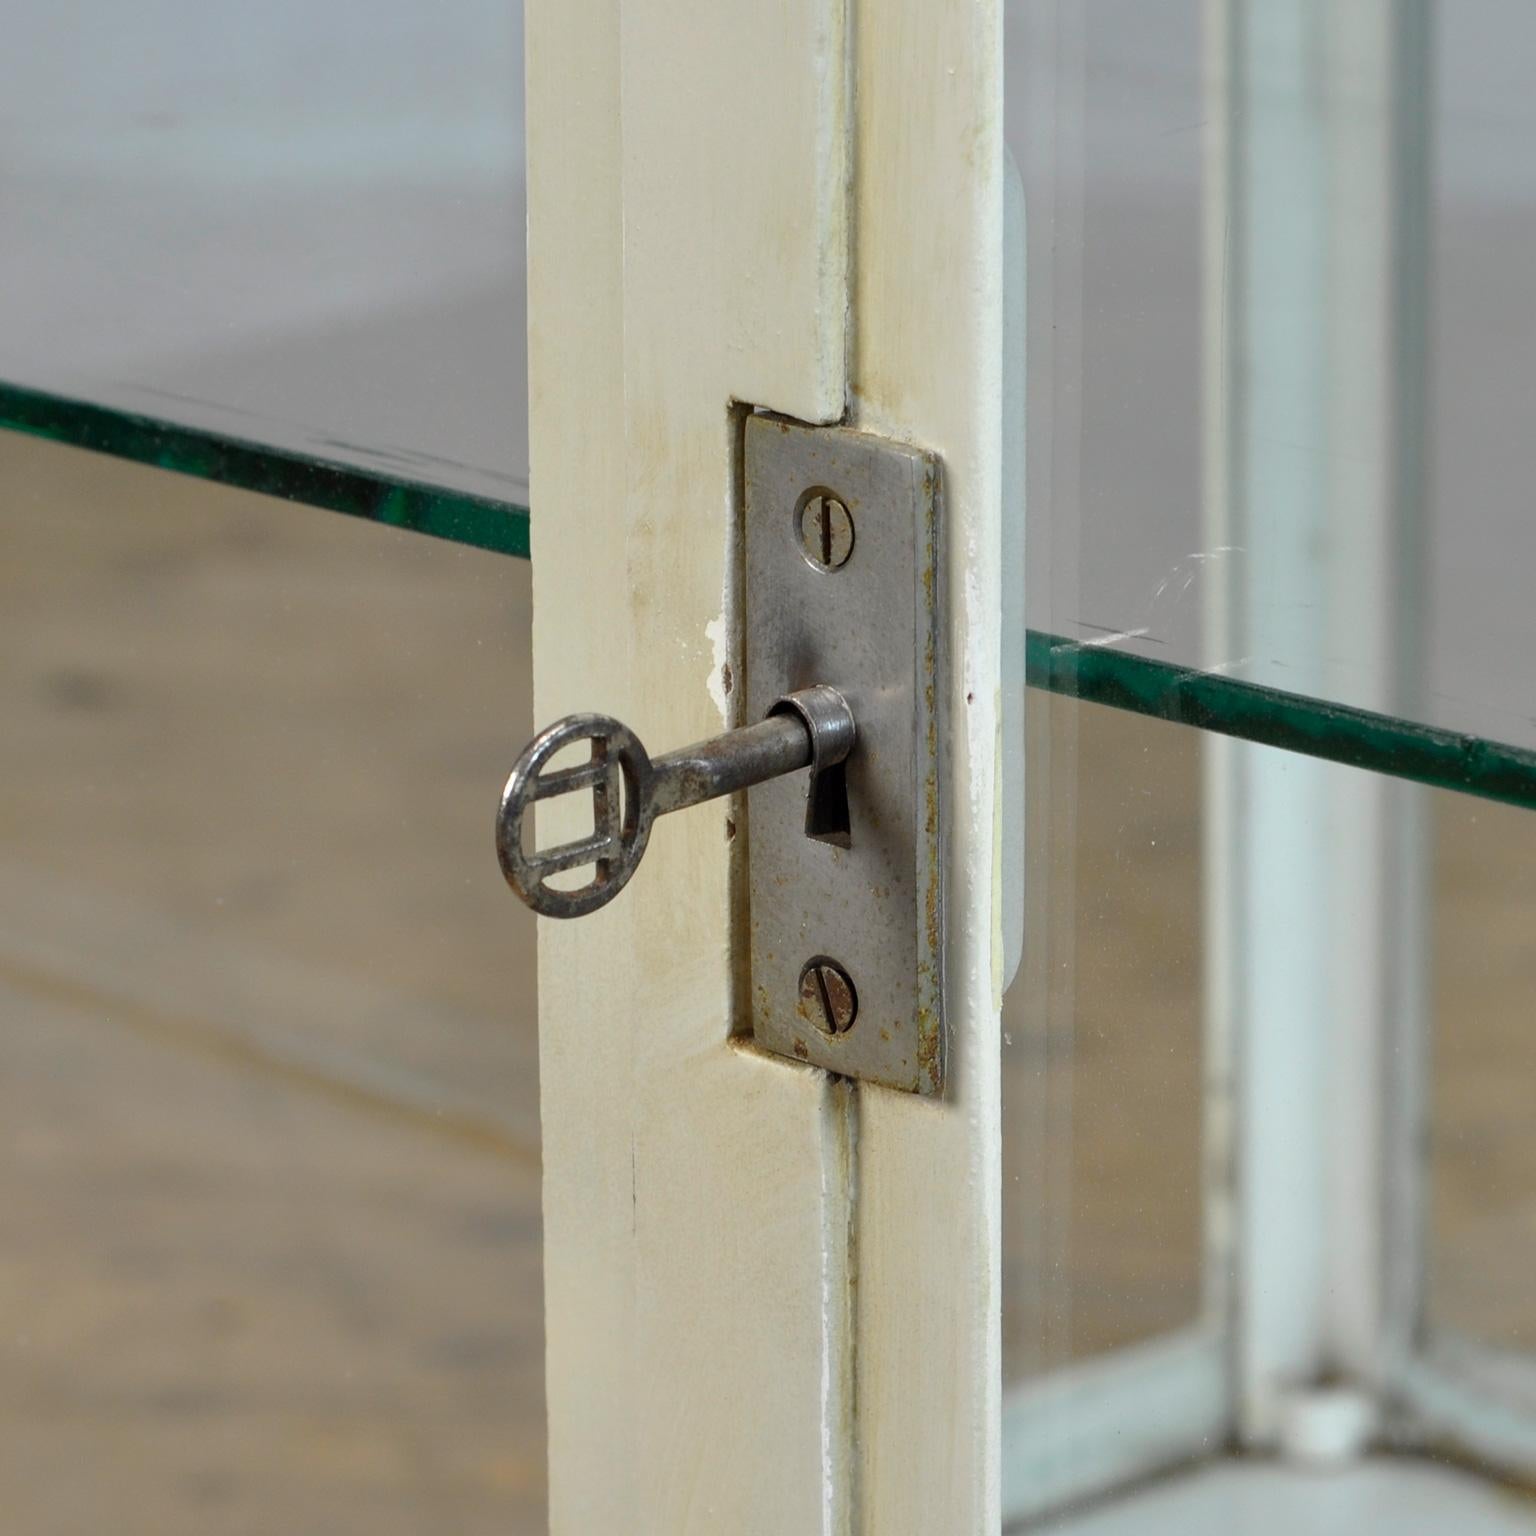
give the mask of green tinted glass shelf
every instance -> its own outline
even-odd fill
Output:
[[[1365,710],[1031,630],[1026,643],[1026,683],[1033,688],[1431,786],[1536,810],[1536,751]]]
[[[140,463],[505,554],[530,556],[528,508],[415,482],[219,434],[0,382],[0,427]]]
[[[1536,810],[1536,751],[1162,661],[1107,647],[1029,630],[1026,648],[1026,684],[1032,688],[1443,789]],[[0,382],[0,427],[503,554],[530,556],[530,521],[527,507],[411,482]]]

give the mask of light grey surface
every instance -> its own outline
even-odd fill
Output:
[[[183,0],[3,1],[0,12],[0,378],[399,475],[525,503],[528,496],[521,0],[269,0],[259,5]]]
[[[1315,1471],[1259,1462],[1222,1461],[1125,1495],[1094,1510],[1046,1526],[1052,1536],[1188,1536],[1192,1533],[1221,1533],[1227,1536],[1351,1536],[1377,1532],[1403,1536],[1531,1536],[1536,1530],[1536,1507],[1530,1499],[1496,1488],[1463,1472],[1432,1463],[1379,1459],[1332,1471]]]
[[[1208,109],[1201,87],[1201,0],[1008,0],[1006,103],[1008,140],[1024,176],[1029,232],[1028,625],[1189,665],[1221,665],[1241,677],[1243,657],[1211,655],[1202,627],[1206,595],[1246,558],[1245,550],[1210,546],[1202,516],[1202,174]],[[1431,223],[1427,529],[1415,537],[1425,582],[1418,717],[1435,724],[1536,746],[1536,705],[1525,657],[1536,635],[1526,599],[1536,542],[1529,487],[1536,482],[1536,154],[1536,9],[1520,0],[1433,4]],[[1311,690],[1348,702],[1371,703],[1347,633]],[[1275,590],[1274,602],[1294,609],[1300,625],[1325,594]],[[1318,104],[1318,120],[1347,124],[1358,103],[1332,94]]]

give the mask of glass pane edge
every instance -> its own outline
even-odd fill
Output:
[[[1397,778],[1526,808],[1536,808],[1536,751],[1370,711],[1032,630],[1026,640],[1026,684],[1035,688]]]
[[[529,511],[526,507],[385,475],[143,415],[118,410],[0,380],[0,427],[150,466],[441,538],[448,541],[523,558],[530,557]]]

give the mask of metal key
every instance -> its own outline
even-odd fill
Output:
[[[614,718],[593,712],[569,715],[537,735],[518,758],[504,788],[497,819],[496,842],[501,869],[509,885],[535,912],[554,917],[578,917],[602,908],[618,894],[638,867],[656,818],[806,767],[810,769],[805,832],[810,838],[849,847],[850,828],[844,764],[856,741],[855,719],[842,695],[833,687],[818,685],[780,697],[763,720],[652,760],[633,732]],[[592,835],[541,852],[524,847],[524,817],[534,802],[586,789],[593,795]],[[589,761],[545,774],[544,768],[560,750],[585,739],[592,743]],[[556,889],[547,883],[551,876],[593,865],[593,879],[577,889]]]

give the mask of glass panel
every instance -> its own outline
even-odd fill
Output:
[[[1036,700],[1030,728],[1029,890],[1025,968],[1003,1002],[1004,1276],[1005,1488],[1020,1529],[1130,1536],[1145,1529],[1251,1533],[1320,1528],[1330,1509],[1348,1510],[1348,1529],[1536,1531],[1536,1504],[1505,1487],[1536,1445],[1536,1123],[1532,1116],[1536,816],[1452,793],[1420,793],[1349,769],[1324,767],[1325,808],[1387,806],[1381,868],[1402,884],[1384,908],[1402,922],[1423,899],[1422,918],[1373,936],[1348,834],[1327,873],[1342,886],[1322,903],[1338,927],[1317,952],[1301,931],[1278,935],[1280,963],[1301,971],[1327,957],[1320,1024],[1295,1015],[1291,1041],[1254,1033],[1241,1008],[1211,1023],[1212,945],[1239,943],[1247,965],[1265,965],[1255,932],[1206,922],[1214,879],[1208,835],[1215,775],[1200,735],[1059,698]],[[1407,1355],[1384,1355],[1395,1374],[1370,1394],[1329,1353],[1353,1348],[1340,1313],[1327,1320],[1345,1342],[1303,1350],[1316,1364],[1285,1378],[1289,1417],[1275,1430],[1248,1432],[1233,1380],[1251,1386],[1275,1340],[1254,1335],[1250,1312],[1273,1315],[1277,1284],[1260,1271],[1253,1228],[1283,1227],[1282,1244],[1308,1245],[1330,1294],[1362,1253],[1383,1245],[1377,1328],[1406,1330]],[[1238,813],[1239,838],[1261,844],[1267,831],[1256,813]],[[1222,1460],[1250,1432],[1266,1460]],[[1256,1120],[1282,1132],[1268,1171]],[[1256,753],[1262,772],[1285,774],[1301,760]],[[1276,1177],[1303,1187],[1303,1200],[1273,1202]],[[1418,1471],[1446,1454],[1477,1474]],[[1427,860],[1416,873],[1417,827],[1428,828]],[[1370,1055],[1373,993],[1385,1027]],[[1421,1060],[1424,1119],[1409,1085]],[[1174,1474],[1148,1491],[1139,1482],[1154,1469]],[[1305,975],[1287,1001],[1314,996]]]
[[[1536,271],[1536,176],[1527,150],[1536,122],[1526,63],[1536,50],[1536,11],[1517,0],[1428,7],[1403,0],[1351,16],[1328,7],[1202,6],[1195,0],[1098,0],[1083,6],[1010,0],[1008,133],[1023,174],[1030,221],[1031,453],[1050,495],[1032,495],[1031,623],[1067,638],[1529,748],[1536,742],[1521,660],[1529,645],[1520,575],[1536,561],[1536,521],[1525,514],[1533,448],[1519,421],[1536,378],[1531,272]]]
[[[1531,166],[1536,13],[1516,0],[1269,4],[1263,0],[1009,0],[1006,120],[1027,207],[1026,612],[1027,764],[1024,962],[1004,1001],[1004,1510],[1023,1528],[1083,1532],[1343,1530],[1536,1532],[1536,1175],[1531,934],[1536,909],[1536,729],[1524,659],[1536,522],[1528,514],[1536,182]]]
[[[1529,508],[1536,456],[1527,410],[1536,386],[1536,160],[1529,151],[1536,134],[1536,92],[1532,88],[1532,62],[1536,57],[1536,9],[1520,0],[1441,0],[1433,9],[1434,132],[1431,229],[1432,403],[1428,431],[1433,490],[1427,542],[1425,690],[1431,701],[1423,716],[1523,746],[1536,743],[1536,710],[1531,707],[1528,666],[1533,618],[1523,577],[1536,558],[1536,521]]]
[[[545,1526],[538,1119],[532,920],[504,890],[489,841],[494,788],[530,728],[528,565],[200,485],[57,446],[0,434],[0,715],[0,1114],[6,1127],[0,1398],[7,1530],[424,1532],[543,1532]]]
[[[1026,611],[1032,626],[1061,636],[1185,662],[1198,659],[1204,591],[1219,560],[1202,559],[1202,160],[1201,0],[1097,0],[1072,6],[1049,0],[1007,0],[1005,111],[1008,143],[1022,176],[1027,214],[1029,560]]]
[[[1275,66],[1288,37],[1261,13],[1222,34],[1197,0],[1008,0],[1008,126],[1030,202],[1031,675],[1035,684],[1519,804],[1536,805],[1536,729],[1520,701],[1521,599],[1525,435],[1513,419],[1529,354],[1521,295],[1531,240],[1524,134],[1531,111],[1517,64],[1532,17],[1518,0],[1477,0],[1432,15],[1409,0],[1388,7],[1401,32],[1396,73],[1371,75],[1359,25],[1306,20],[1328,72],[1304,85]],[[508,553],[528,553],[520,14],[516,0],[456,0],[433,9],[269,6],[230,29],[183,0],[119,11],[87,0],[16,18],[0,75],[14,121],[0,187],[16,237],[0,245],[0,424]],[[1325,473],[1339,426],[1395,442],[1391,474]],[[1249,396],[1296,418],[1280,464]],[[1306,708],[1243,683],[1386,714],[1386,721]],[[1391,175],[1378,186],[1354,162],[1374,143]],[[1332,136],[1308,134],[1314,104]]]
[[[272,0],[257,6],[211,6],[196,0],[61,0],[61,4],[8,6],[0,78],[7,130],[0,168],[0,380],[416,483],[527,505],[527,464],[521,14],[520,0]]]
[[[1441,796],[1435,815],[1434,1025],[1430,1072],[1430,1198],[1428,1326],[1435,1331],[1450,1330],[1503,1351],[1536,1355],[1536,1114],[1532,1111],[1536,1068],[1536,945],[1536,818],[1507,809]]]
[[[1022,974],[1005,997],[1003,1014],[1005,1143],[1004,1379],[1008,1384],[1194,1324],[1203,1309],[1201,781],[1200,738],[1193,732],[1071,700],[1038,698],[1028,714],[1026,782],[1029,786],[1026,945]]]

